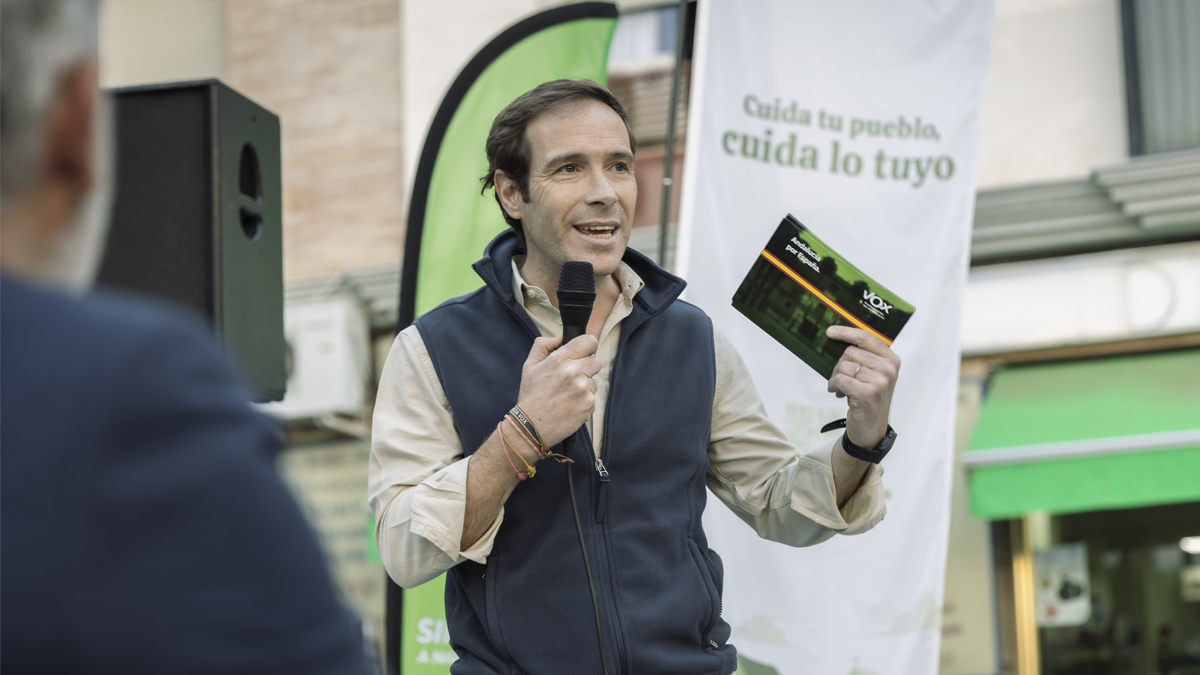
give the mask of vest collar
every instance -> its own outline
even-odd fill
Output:
[[[664,270],[647,257],[631,248],[627,248],[622,259],[641,277],[645,285],[634,297],[634,319],[638,313],[644,313],[646,318],[663,310],[679,297],[686,285],[684,280]],[[492,292],[506,307],[517,308],[519,303],[513,292],[511,263],[513,255],[519,255],[521,247],[515,233],[507,228],[494,238],[485,249],[484,256],[471,266]]]

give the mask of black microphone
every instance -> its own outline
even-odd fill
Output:
[[[562,264],[557,294],[563,329],[563,346],[586,331],[595,299],[595,279],[593,266],[590,262],[574,261],[567,261]],[[563,440],[563,454],[569,458],[572,452],[575,438],[574,434]]]
[[[557,292],[563,331],[563,345],[586,332],[595,299],[595,279],[593,265],[587,262],[567,261],[562,264]],[[592,601],[602,668],[605,675],[609,673],[599,611],[597,596],[577,506],[572,473],[572,463],[566,463],[566,477],[573,515],[577,531]],[[568,458],[572,455],[576,432],[562,441],[562,454]]]

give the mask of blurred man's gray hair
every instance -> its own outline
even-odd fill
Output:
[[[73,67],[82,61],[96,58],[98,45],[98,0],[0,0],[0,200],[6,200],[17,194],[28,185],[37,170],[38,147],[48,112],[62,77]]]

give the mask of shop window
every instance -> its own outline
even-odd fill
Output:
[[[1200,673],[1200,598],[1194,578],[1200,571],[1200,541],[1191,538],[1200,536],[1200,502],[1140,508],[1052,516],[1046,539],[1034,546],[1034,591],[1042,675],[1195,675]]]

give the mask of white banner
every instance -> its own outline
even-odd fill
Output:
[[[992,3],[987,0],[807,2],[776,0],[701,0],[699,10],[680,237],[681,273],[690,283],[686,298],[706,310],[747,362],[772,418],[804,450],[818,444],[820,425],[845,415],[845,405],[826,392],[826,381],[731,307],[731,297],[785,213],[790,212],[848,260],[917,307],[893,348],[904,359],[890,418],[900,437],[885,463],[889,516],[871,532],[858,537],[839,537],[811,549],[793,549],[763,540],[713,499],[705,515],[710,544],[725,558],[724,611],[740,654],[781,673],[903,675],[937,673],[950,495],[962,299],[966,280],[982,97],[990,41]]]

